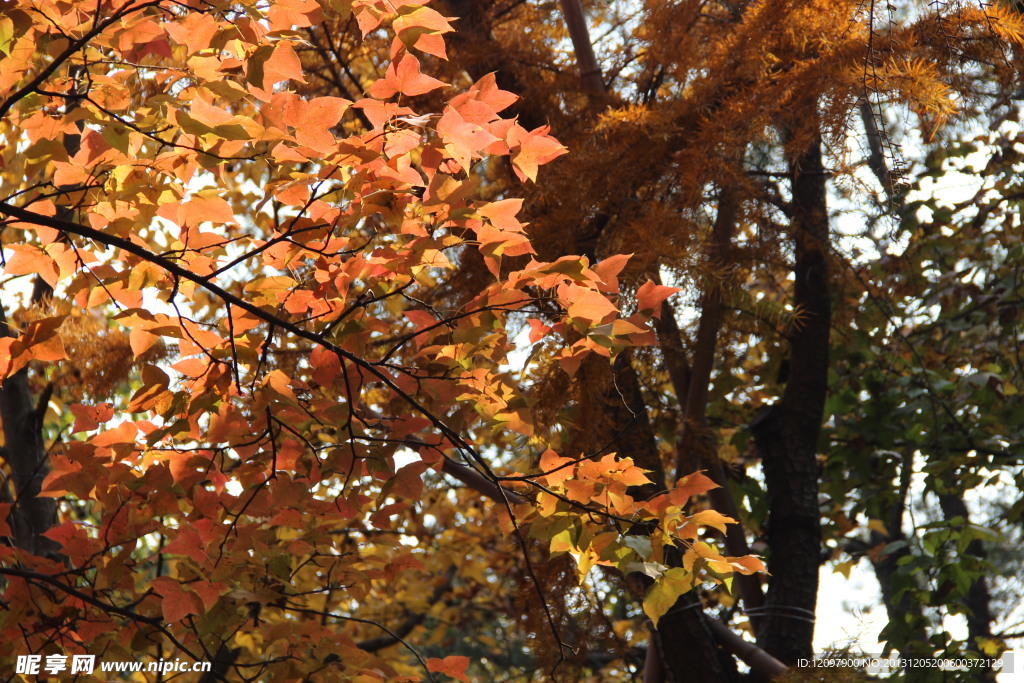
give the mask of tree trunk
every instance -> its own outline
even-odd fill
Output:
[[[42,416],[46,405],[36,407],[28,381],[28,368],[23,368],[0,384],[0,418],[3,428],[4,446],[0,454],[9,466],[11,475],[3,491],[5,500],[13,503],[9,520],[13,535],[14,545],[34,554],[54,558],[58,557],[59,544],[41,535],[56,523],[56,501],[52,498],[40,497],[41,484],[49,472],[48,462],[42,435]],[[10,329],[2,308],[0,308],[0,336],[15,336]]]
[[[790,164],[793,204],[792,237],[795,257],[794,307],[798,318],[791,333],[790,375],[782,398],[752,421],[751,429],[762,458],[769,506],[768,541],[770,579],[758,634],[758,645],[786,664],[811,656],[820,559],[819,468],[816,456],[827,390],[831,304],[828,261],[829,231],[820,137],[816,137],[806,152]]]
[[[735,660],[720,645],[712,633],[696,593],[692,591],[681,596],[674,607],[659,620],[658,628],[652,635],[662,667],[658,675],[667,683],[681,683],[685,681],[696,681],[711,683],[726,683],[738,680]],[[614,382],[607,382],[606,400],[609,428],[617,437],[614,448],[622,456],[631,457],[638,466],[647,470],[654,485],[629,492],[636,498],[643,499],[664,488],[665,474],[641,392],[640,381],[627,353],[623,353],[616,360],[614,367]]]

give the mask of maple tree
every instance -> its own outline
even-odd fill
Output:
[[[519,218],[521,199],[482,197],[474,168],[507,160],[519,181],[536,181],[539,167],[566,152],[543,125],[528,128],[501,113],[517,100],[486,74],[456,91],[424,71],[425,57],[444,58],[448,19],[420,2],[186,4],[169,0],[85,3],[32,0],[4,8],[0,116],[3,137],[5,289],[32,275],[23,307],[6,306],[0,365],[6,475],[2,512],[3,662],[24,654],[96,654],[106,659],[210,661],[214,678],[372,680],[467,679],[468,657],[443,651],[430,658],[405,638],[436,607],[460,592],[490,590],[494,543],[538,595],[551,639],[562,638],[531,556],[550,552],[575,557],[581,582],[595,565],[625,574],[639,568],[653,579],[643,598],[644,612],[656,623],[693,586],[764,569],[754,556],[724,556],[708,532],[731,521],[714,510],[691,510],[688,501],[716,485],[698,472],[657,487],[634,461],[607,451],[564,457],[539,438],[510,358],[513,320],[528,319],[549,340],[558,337],[563,373],[655,340],[649,316],[674,289],[650,285],[631,316],[615,279],[626,259],[538,258]],[[380,44],[379,77],[355,98],[305,94],[301,28],[353,19],[367,45]],[[490,275],[461,306],[440,308],[426,301],[469,253],[479,254]],[[522,454],[513,460],[496,457],[493,449],[515,444]],[[466,485],[454,490],[442,474]]]

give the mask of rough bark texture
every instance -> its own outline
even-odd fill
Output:
[[[807,151],[790,164],[793,201],[792,237],[794,248],[794,305],[799,319],[791,333],[790,372],[786,389],[778,402],[758,415],[751,426],[762,459],[769,504],[768,546],[770,580],[758,634],[758,645],[787,665],[811,655],[820,557],[820,522],[818,506],[819,470],[816,454],[827,389],[830,322],[830,286],[828,262],[829,229],[820,139],[816,139]]]

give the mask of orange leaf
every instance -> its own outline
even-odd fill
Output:
[[[57,284],[59,276],[58,267],[50,255],[35,246],[27,244],[16,244],[9,247],[13,254],[3,267],[4,273],[10,275],[18,275],[37,274],[48,284],[52,287]]]
[[[619,289],[619,284],[617,278],[633,254],[618,254],[602,260],[591,269],[601,278],[601,283],[599,286],[600,291],[608,293],[617,293]]]
[[[170,23],[166,25],[166,32],[176,42],[187,47],[189,53],[194,53],[209,47],[211,42],[219,27],[212,15],[204,13],[190,13],[182,20],[176,23]]]
[[[672,503],[681,507],[693,496],[701,494],[718,487],[716,483],[708,477],[698,471],[677,481],[675,488],[668,493]]]
[[[711,509],[698,512],[691,516],[690,521],[695,524],[703,526],[709,526],[714,528],[725,535],[726,531],[726,525],[737,523],[733,519],[722,514],[714,510]]]
[[[177,221],[180,226],[197,226],[201,223],[207,221],[225,223],[232,222],[236,219],[230,206],[224,199],[217,197],[208,198],[196,197],[178,207],[177,214]]]
[[[752,555],[738,557],[726,557],[727,561],[734,566],[733,568],[739,573],[748,575],[760,572],[766,572],[766,567],[760,559]]]
[[[137,327],[133,327],[130,331],[129,336],[129,340],[134,356],[136,359],[144,353],[155,344],[159,337],[155,334],[147,330]]]
[[[523,202],[522,198],[510,198],[489,203],[478,209],[478,213],[486,218],[496,227],[502,230],[518,232],[525,226],[517,220],[516,216],[522,208]]]
[[[127,408],[127,412],[141,412],[155,408],[159,409],[163,403],[171,400],[172,396],[168,390],[169,384],[169,378],[160,368],[154,365],[145,365],[142,370],[143,386],[139,388],[131,398]]]
[[[536,181],[538,167],[568,152],[566,148],[548,134],[550,126],[541,126],[532,131],[527,131],[519,125],[513,125],[509,131],[507,139],[509,146],[512,151],[512,164],[517,175],[523,182],[527,179]]]
[[[410,54],[404,54],[396,65],[393,61],[389,66],[384,78],[380,79],[373,84],[367,93],[374,97],[380,99],[386,99],[400,93],[410,96],[422,95],[441,87],[448,87],[444,82],[424,74],[420,70],[420,62],[416,57]]]
[[[4,379],[12,375],[17,372],[27,364],[32,357],[27,353],[23,343],[19,340],[8,337],[0,338],[0,379]]]
[[[661,304],[671,295],[683,290],[679,288],[655,284],[649,280],[640,287],[636,295],[639,311],[650,312],[653,317],[660,318],[661,312]]]
[[[553,449],[547,449],[541,456],[539,465],[542,472],[549,473],[544,475],[544,479],[549,486],[556,486],[561,484],[568,478],[574,475],[574,468],[572,465],[572,459],[559,456]]]
[[[296,98],[285,104],[284,122],[295,129],[296,139],[301,144],[320,151],[326,150],[335,144],[335,136],[330,131],[341,119],[351,102],[340,97],[321,97],[306,101]]]
[[[435,673],[441,673],[461,681],[468,683],[468,679],[465,672],[469,664],[469,657],[452,655],[444,658],[428,658],[426,661],[428,671]]]
[[[614,305],[603,295],[599,292],[573,284],[569,284],[558,288],[559,299],[568,304],[568,317],[581,319],[596,323],[602,320],[607,316],[617,311]]]
[[[512,105],[520,98],[514,93],[500,89],[497,84],[495,74],[492,72],[482,77],[473,85],[468,94],[472,94],[476,99],[488,105],[495,113],[500,112]],[[454,99],[451,106],[457,106]]]
[[[409,11],[400,10],[400,15],[393,23],[394,30],[401,36],[404,32],[417,30],[435,33],[448,33],[454,30],[446,18],[435,10],[422,6]]]
[[[65,316],[54,316],[30,322],[21,337],[21,341],[32,359],[44,361],[55,361],[67,358],[62,340],[57,335],[57,331],[65,319]]]

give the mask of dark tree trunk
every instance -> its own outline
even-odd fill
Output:
[[[798,318],[790,335],[790,372],[784,395],[750,424],[762,459],[769,506],[768,541],[769,550],[768,569],[770,578],[758,634],[758,645],[786,664],[811,656],[820,559],[819,468],[816,455],[827,390],[830,324],[829,233],[825,182],[820,139],[816,138],[810,148],[790,164],[793,204],[792,236],[795,259],[794,307]]]
[[[56,501],[52,498],[40,497],[41,484],[49,472],[48,462],[42,436],[42,417],[46,405],[36,406],[28,381],[28,368],[23,368],[0,384],[0,418],[3,428],[4,446],[0,453],[10,469],[10,480],[3,488],[0,500],[13,503],[9,520],[13,535],[14,545],[34,554],[56,558],[58,554],[59,544],[41,535],[56,523]],[[0,336],[13,336],[2,309],[0,307]]]

